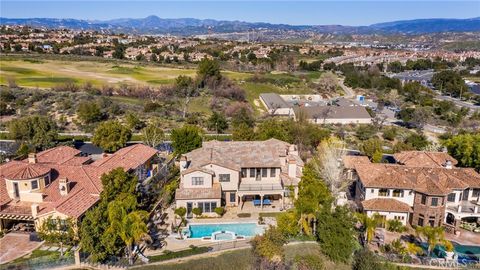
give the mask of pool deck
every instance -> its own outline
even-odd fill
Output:
[[[459,236],[451,234],[445,234],[445,237],[447,240],[456,242],[462,245],[467,245],[480,246],[480,233],[476,233],[465,230],[462,229]]]

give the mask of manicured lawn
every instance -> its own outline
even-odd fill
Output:
[[[164,254],[159,255],[151,256],[148,257],[150,261],[151,262],[155,262],[168,260],[178,258],[186,257],[204,253],[208,252],[208,247],[196,247],[185,250],[173,252],[169,251],[164,253]]]
[[[258,214],[260,215],[258,216],[263,217],[274,217],[276,218],[279,214],[280,216],[281,212],[263,212]]]
[[[253,267],[255,260],[250,248],[232,251],[226,252],[214,257],[210,257],[198,259],[194,259],[183,262],[142,267],[142,269],[146,269],[151,270],[155,269],[168,270],[181,270],[185,269],[192,270],[201,270],[205,269],[214,270],[232,269],[239,270],[255,269]],[[348,270],[352,268],[348,265],[342,264],[336,264],[329,261],[321,254],[318,244],[312,243],[303,243],[301,244],[285,246],[285,259],[288,264],[292,264],[297,255],[309,255],[320,256],[324,261],[325,269],[340,270]]]
[[[153,270],[153,269],[166,270],[180,270],[184,269],[193,270],[219,270],[230,269],[239,270],[250,269],[254,259],[250,249],[242,249],[223,253],[217,256],[198,259],[190,260],[184,262],[167,264],[148,266],[141,267],[142,269]]]
[[[10,264],[13,264],[25,262],[29,260],[42,257],[46,257],[57,258],[60,256],[60,252],[58,251],[52,251],[36,249],[37,250],[32,251],[32,253],[28,255],[21,257],[10,262]]]

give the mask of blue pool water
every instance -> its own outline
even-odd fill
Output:
[[[263,233],[263,228],[259,226],[255,223],[226,223],[222,224],[195,224],[189,225],[190,238],[197,238],[208,237],[212,236],[212,233],[220,231],[228,231],[236,233],[239,236],[251,237],[252,236]]]
[[[459,263],[460,262],[469,263],[476,263],[480,261],[480,246],[462,245],[458,243],[452,241],[452,243],[454,247],[455,253],[457,254]],[[443,246],[437,245],[433,251],[431,255],[433,256],[431,257],[437,257],[443,258],[445,255]],[[426,243],[422,243],[422,247],[426,251],[428,246]]]

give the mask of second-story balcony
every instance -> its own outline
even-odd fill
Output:
[[[283,190],[283,186],[279,183],[267,183],[255,184],[241,183],[239,186],[238,191],[281,191]]]

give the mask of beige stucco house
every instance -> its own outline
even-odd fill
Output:
[[[295,145],[274,139],[263,141],[230,141],[226,142],[216,141],[205,142],[202,147],[182,156],[180,161],[181,181],[180,186],[176,193],[176,207],[185,207],[189,216],[193,208],[201,208],[204,214],[208,215],[213,214],[215,208],[223,206],[236,207],[241,211],[247,205],[255,207],[260,210],[267,206],[276,205],[278,210],[285,208],[286,198],[296,196],[298,189],[298,184],[302,175],[303,163],[299,156]]]

